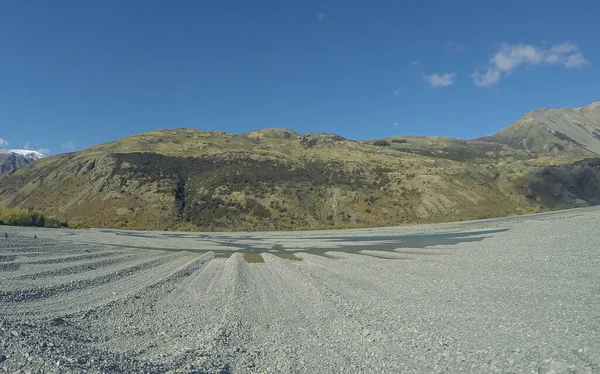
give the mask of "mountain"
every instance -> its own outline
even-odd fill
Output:
[[[0,175],[14,170],[44,157],[41,153],[35,151],[27,150],[4,150],[0,149]]]
[[[243,134],[187,129],[159,130],[132,136],[77,152],[44,158],[25,168],[0,176],[0,207],[32,208],[63,220],[84,221],[88,226],[134,229],[229,230],[269,230],[390,225],[461,220],[502,216],[600,203],[600,157],[594,153],[594,140],[579,135],[550,121],[551,115],[532,112],[494,137],[471,140],[436,137],[401,136],[367,141],[352,141],[337,135],[323,133],[301,134],[285,129],[262,129]],[[592,105],[584,108],[558,111],[579,118],[586,131],[594,133],[596,107]],[[528,125],[529,147],[519,146],[520,128]],[[551,131],[559,131],[576,140],[578,145]],[[526,121],[525,117],[539,119]]]
[[[536,152],[557,155],[567,153],[573,155],[590,157],[600,155],[600,102],[596,102],[582,108],[545,109],[534,110],[519,119],[507,128],[492,136],[481,139],[488,141],[510,145],[515,148],[530,150]]]

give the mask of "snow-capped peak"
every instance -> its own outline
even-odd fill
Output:
[[[0,149],[0,154],[16,154],[21,156],[32,161],[40,159],[44,157],[45,156],[41,153],[36,151],[31,150],[15,149]]]

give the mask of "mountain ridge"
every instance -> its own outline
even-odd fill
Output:
[[[500,216],[596,204],[600,195],[600,157],[578,141],[556,134],[557,129],[544,124],[553,118],[543,110],[540,119],[532,119],[531,112],[492,137],[470,140],[438,137],[399,136],[363,141],[349,140],[334,134],[320,133],[300,134],[288,129],[270,128],[240,134],[180,128],[156,130],[97,145],[82,151],[45,158],[0,177],[0,206],[34,209],[61,219],[83,221],[89,226],[135,229],[236,230],[284,230],[304,228],[335,228],[449,221]],[[574,113],[585,111],[590,127],[595,124],[595,106]],[[523,141],[521,129],[526,127],[525,136],[533,137],[533,141]],[[560,117],[572,113],[563,109]]]
[[[511,145],[512,147],[526,149],[536,152],[557,155],[564,150],[581,157],[600,155],[600,102],[594,102],[586,106],[577,108],[563,108],[559,109],[549,108],[537,109],[526,114],[506,128],[489,137],[479,138],[482,140]]]
[[[39,152],[30,150],[18,149],[0,149],[0,175],[10,172],[40,159],[46,157]]]

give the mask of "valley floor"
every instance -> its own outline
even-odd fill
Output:
[[[324,232],[274,233],[223,233],[219,234],[50,230],[0,227],[0,372],[171,372],[175,373],[334,372],[453,372],[594,373],[600,371],[600,208],[587,208],[540,215],[450,224]],[[470,232],[464,235],[447,234],[455,231]]]

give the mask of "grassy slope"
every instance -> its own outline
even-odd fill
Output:
[[[524,192],[529,177],[548,164],[573,162],[571,158],[538,158],[532,153],[505,145],[445,138],[402,137],[407,143],[389,141],[390,146],[377,147],[370,142],[355,142],[325,134],[302,136],[286,130],[267,129],[241,135],[185,129],[155,131],[125,138],[119,141],[96,146],[81,152],[51,157],[0,178],[0,206],[32,208],[65,220],[83,220],[90,226],[147,229],[255,230],[388,225],[417,222],[435,222],[507,215],[553,208],[552,202],[538,201]]]

